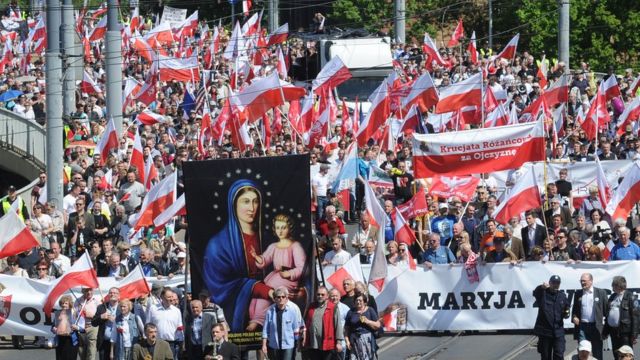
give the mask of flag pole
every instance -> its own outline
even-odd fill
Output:
[[[484,128],[485,118],[485,109],[484,102],[485,88],[484,79],[485,81],[484,72],[481,72],[481,79],[482,77],[481,84],[481,128]]]

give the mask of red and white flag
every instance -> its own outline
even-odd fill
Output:
[[[106,33],[107,29],[107,16],[103,16],[96,26],[92,31],[89,37],[89,41],[93,42],[96,41],[103,39]]]
[[[475,31],[473,31],[467,50],[469,53],[469,61],[473,64],[477,64],[478,62],[478,55],[476,43],[476,36]]]
[[[118,145],[118,135],[116,131],[114,122],[113,117],[110,117],[109,121],[97,144],[96,148],[96,152],[100,153],[101,159],[101,164],[105,164],[109,154],[112,150],[117,149]]]
[[[600,127],[604,124],[608,124],[611,119],[607,108],[605,96],[601,91],[603,89],[599,89],[596,95],[592,101],[589,109],[583,121],[579,125],[584,131],[588,139],[592,140],[596,139]]]
[[[533,167],[530,167],[518,180],[516,184],[497,207],[494,213],[496,222],[506,225],[511,218],[531,209],[541,207],[541,198]]]
[[[130,220],[131,227],[136,230],[140,228],[140,227],[153,225],[153,220],[171,205],[175,202],[176,198],[177,172],[174,172],[162,180],[151,188],[143,200],[141,207],[140,212],[134,215]]]
[[[508,125],[510,120],[510,117],[501,103],[498,103],[497,107],[494,108],[491,112],[487,114],[484,127],[492,127]]]
[[[443,176],[437,175],[432,178],[432,184],[429,191],[429,194],[437,196],[441,198],[449,198],[453,196],[459,197],[461,201],[465,202],[470,201],[473,196],[480,181],[480,178],[469,176]]]
[[[404,203],[397,206],[396,208],[402,215],[406,219],[412,219],[416,217],[421,216],[428,213],[428,205],[426,200],[426,196],[424,187],[421,187],[413,196],[410,200]]]
[[[482,103],[482,73],[478,73],[465,80],[448,86],[441,90],[438,103],[436,104],[435,113],[444,113],[456,111],[466,106],[474,106],[481,107]]]
[[[437,175],[466,175],[518,168],[527,161],[541,161],[545,159],[545,147],[543,125],[541,121],[523,124],[436,134],[414,134],[413,144],[414,158],[414,169],[416,178],[428,178]]]
[[[413,133],[418,127],[420,125],[421,117],[418,112],[416,105],[413,105],[410,109],[406,114],[400,126],[398,133],[402,132],[409,133]]]
[[[612,192],[604,171],[599,159],[596,155],[595,160],[597,166],[596,179],[598,190],[598,195],[600,202],[605,209],[612,197]]]
[[[247,39],[252,39],[253,36],[258,33],[260,27],[260,23],[262,15],[262,11],[261,13],[255,12],[242,26],[241,30],[243,36]],[[248,16],[248,13],[245,15]]]
[[[81,90],[83,93],[90,94],[98,94],[102,93],[102,91],[98,85],[87,72],[86,69],[83,73],[83,78],[81,84]]]
[[[54,306],[60,297],[71,288],[82,286],[93,288],[98,288],[99,285],[95,270],[93,267],[89,252],[84,252],[67,271],[59,278],[51,282],[47,291],[43,308],[46,315],[51,315]]]
[[[144,180],[145,180],[143,184],[144,185],[146,190],[149,191],[153,185],[157,183],[159,178],[159,175],[156,167],[153,161],[152,162],[151,160],[144,163]]]
[[[601,241],[597,246],[601,248],[603,255],[603,259],[609,259],[611,254],[612,249],[616,246],[615,245],[614,241],[610,238],[605,246]]]
[[[40,245],[38,241],[20,218],[15,211],[8,211],[0,220],[0,259],[19,254]],[[20,203],[17,199],[14,203]]]
[[[278,75],[275,71],[272,74],[264,78],[254,80],[251,84],[240,91],[236,96],[238,104],[242,106],[249,122],[252,122],[260,118],[269,110],[274,107],[282,105],[284,102],[280,88],[281,87]]]
[[[600,89],[601,93],[605,95],[605,100],[608,101],[616,97],[622,96],[619,88],[616,76],[612,75],[607,78],[607,80],[603,80],[600,84]]]
[[[278,61],[277,62],[277,72],[281,79],[286,79],[287,77],[288,71],[286,62],[281,47],[278,47],[277,52]]]
[[[425,33],[423,41],[423,53],[427,56],[427,60],[425,63],[426,68],[430,70],[432,67],[432,63],[434,62],[439,65],[447,68],[450,64],[442,58],[438,51],[438,49],[435,43],[429,35],[428,33]]]
[[[640,116],[640,97],[635,97],[631,102],[627,104],[623,112],[619,117],[616,123],[617,133],[619,136],[625,133],[627,125],[633,124],[631,122],[637,121]]]
[[[143,149],[141,139],[136,127],[134,138],[132,151],[129,165],[130,169],[133,166],[137,170],[138,178],[140,183],[145,184],[145,162]]]
[[[409,94],[403,98],[401,105],[405,113],[408,112],[412,105],[417,105],[422,113],[426,112],[438,103],[439,97],[438,92],[428,71],[426,72],[415,81],[411,87]]]
[[[569,76],[563,73],[558,80],[549,86],[549,88],[545,90],[543,96],[546,102],[549,107],[553,107],[561,103],[564,103],[568,101],[569,83]]]
[[[242,3],[243,10],[243,14],[246,16],[248,16],[251,8],[252,6],[252,1],[250,0],[243,0]]]
[[[117,286],[120,291],[120,299],[132,299],[147,295],[151,292],[151,288],[149,284],[144,275],[142,268],[139,263],[128,275],[119,281],[118,280]]]
[[[396,207],[391,214],[393,220],[394,230],[394,240],[399,243],[404,243],[410,246],[416,241],[416,237],[414,232],[400,212]]]
[[[518,33],[513,37],[502,51],[497,56],[497,58],[501,58],[509,60],[512,60],[515,56],[519,40],[519,38],[520,34]]]
[[[382,127],[386,121],[390,111],[390,100],[388,94],[388,86],[386,81],[383,81],[379,87],[370,95],[371,105],[368,113],[363,122],[359,126],[358,132],[356,136],[358,144],[358,146],[363,147],[375,133],[378,129]]]
[[[621,183],[620,183],[606,207],[606,211],[611,217],[613,221],[620,219],[627,220],[629,214],[633,208],[640,200],[640,164],[636,161],[624,175]]]
[[[164,225],[170,221],[174,217],[180,215],[186,215],[186,210],[185,195],[184,193],[179,197],[177,198],[175,202],[164,211],[156,217],[153,221],[155,227],[160,227]]]
[[[164,116],[154,112],[147,108],[141,112],[137,115],[135,120],[141,124],[146,125],[152,125],[165,122],[165,120]]]
[[[325,90],[334,88],[352,77],[352,75],[349,70],[344,64],[340,56],[336,55],[324,66],[313,81],[312,84],[312,91],[317,94],[324,92]]]
[[[462,19],[460,19],[449,41],[447,45],[448,49],[459,45],[460,44],[460,40],[464,35],[463,23]]]
[[[171,48],[174,40],[173,33],[171,29],[170,23],[162,23],[157,26],[153,27],[144,37],[148,44],[154,48],[160,48],[164,45]]]
[[[173,81],[171,80],[196,83],[200,80],[199,64],[197,56],[192,56],[180,59],[167,56],[159,55],[158,66],[160,76],[159,77],[160,81]]]
[[[289,29],[288,23],[285,23],[285,24],[276,29],[269,37],[267,44],[267,46],[269,46],[281,43],[286,41],[288,37]]]
[[[379,229],[376,241],[376,248],[371,267],[369,278],[369,284],[374,286],[380,293],[383,289],[385,280],[387,276],[387,263],[385,255],[384,246],[385,246],[384,235],[385,222],[387,221],[387,216],[375,195],[373,190],[367,181],[364,182],[365,192],[366,213],[368,213],[371,224],[375,226]]]
[[[155,63],[156,52],[146,40],[136,31],[131,38],[130,43],[131,48],[140,56],[146,60],[151,63]]]
[[[540,63],[536,76],[537,76],[540,89],[544,89],[546,86],[548,82],[547,78],[548,70],[548,63],[546,59],[545,55],[543,55],[540,61]]]
[[[353,280],[355,282],[365,282],[362,270],[360,260],[360,256],[354,256],[341,267],[332,274],[328,276],[326,280],[329,285],[340,292],[341,296],[347,295],[343,288],[343,281],[349,279]]]
[[[382,325],[385,331],[397,331],[398,308],[396,308],[382,317]]]

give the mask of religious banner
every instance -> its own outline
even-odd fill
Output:
[[[294,155],[282,157],[270,157],[216,160],[184,163],[184,176],[191,259],[192,288],[195,294],[207,289],[213,302],[222,308],[230,329],[229,340],[245,348],[256,348],[261,342],[261,334],[267,309],[272,303],[273,290],[280,287],[287,287],[291,301],[297,304],[303,313],[312,299],[313,279],[312,254],[313,244],[310,219],[310,172],[308,155]]]
[[[187,9],[182,9],[170,7],[165,5],[163,8],[163,11],[160,23],[168,23],[173,26],[173,25],[177,25],[183,22],[186,18],[187,13]]]
[[[545,158],[544,132],[541,122],[524,124],[435,134],[413,134],[413,165],[416,178],[426,178],[441,175],[447,176],[476,174],[516,168],[529,161],[539,161]]]
[[[399,322],[395,328],[411,331],[507,330],[526,329],[533,329],[538,311],[538,307],[533,296],[533,289],[547,281],[553,274],[561,277],[560,291],[565,292],[570,302],[574,300],[575,291],[581,288],[579,280],[582,273],[592,273],[594,280],[594,286],[609,290],[614,276],[625,276],[629,290],[636,293],[640,291],[640,279],[634,275],[640,271],[640,261],[613,261],[608,263],[596,262],[585,262],[568,266],[566,262],[525,262],[516,266],[505,263],[490,264],[477,266],[479,282],[470,282],[463,264],[449,265],[434,265],[431,271],[419,265],[417,271],[405,271],[388,280],[385,287],[376,299],[381,318],[400,308]],[[574,328],[569,319],[565,319],[565,328]]]

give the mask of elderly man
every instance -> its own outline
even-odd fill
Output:
[[[602,337],[604,325],[604,318],[609,312],[607,293],[604,289],[597,288],[593,286],[593,276],[589,273],[585,273],[581,275],[580,281],[582,289],[575,292],[572,310],[572,321],[575,326],[575,330],[574,337],[579,341],[584,340],[588,340],[592,343],[594,357],[598,359],[603,359],[603,344]]]
[[[158,330],[156,325],[152,323],[147,323],[144,328],[145,336],[143,340],[139,344],[135,344],[133,348],[133,360],[171,360],[173,357],[169,344],[165,341],[158,338]]]
[[[83,287],[82,290],[82,296],[75,301],[74,306],[75,312],[83,318],[85,325],[85,331],[79,333],[79,356],[81,360],[92,360],[96,358],[98,327],[94,327],[91,323],[99,305],[101,304],[101,300],[99,296],[95,296],[93,288]]]
[[[296,344],[305,342],[305,328],[300,309],[296,304],[288,300],[288,291],[286,287],[279,287],[274,292],[274,303],[267,310],[263,327],[262,336],[262,351],[265,355],[268,354],[268,358],[274,360],[289,360],[293,358]],[[302,342],[299,342],[299,338],[302,333]]]
[[[220,359],[225,360],[240,360],[240,351],[238,346],[226,340],[227,334],[226,330],[223,324],[215,324],[213,327],[211,332],[212,336],[212,342],[208,343],[204,351],[204,360],[216,360]],[[198,359],[197,357],[190,353],[190,358]]]
[[[97,342],[97,347],[99,356],[99,360],[109,360],[111,355],[112,350],[111,335],[112,331],[116,331],[115,326],[115,321],[116,317],[119,313],[118,304],[120,298],[120,292],[118,288],[114,287],[108,291],[109,301],[104,304],[99,305],[91,322],[92,327],[98,327]]]
[[[433,264],[443,264],[454,263],[456,260],[455,256],[452,252],[448,247],[441,246],[440,239],[440,235],[436,233],[430,233],[428,243],[429,247],[426,251],[421,254],[420,258],[420,262],[425,264],[430,270]]]
[[[354,235],[351,243],[354,248],[359,250],[360,254],[364,254],[366,251],[365,247],[368,241],[376,241],[378,236],[379,229],[375,226],[371,225],[369,215],[366,211],[361,213],[359,231]]]
[[[125,199],[122,204],[125,206],[126,214],[129,215],[133,213],[137,207],[141,205],[142,199],[146,192],[144,185],[137,181],[136,171],[132,170],[129,170],[126,176],[127,182],[121,185],[118,194],[118,199]]]
[[[179,352],[184,335],[183,332],[184,328],[183,324],[182,315],[179,309],[173,305],[177,297],[174,291],[169,288],[163,288],[161,292],[161,303],[151,307],[149,311],[149,317],[146,321],[156,324],[159,338],[169,343],[174,359],[177,360],[179,356]]]
[[[360,254],[360,260],[361,264],[372,264],[373,258],[375,254],[375,245],[374,241],[370,240],[365,243],[364,247],[364,253]]]
[[[350,309],[350,307],[346,305],[341,300],[340,292],[334,288],[329,293],[329,300],[336,305],[340,313],[340,327],[344,328],[345,323],[347,314]],[[346,348],[345,340],[341,340],[340,343],[342,347],[342,352],[336,354],[339,360],[343,360],[345,358]]]
[[[620,227],[618,230],[619,236],[619,240],[617,244],[612,248],[610,255],[609,260],[640,260],[640,247],[636,244],[630,240],[630,229],[626,227]]]
[[[329,234],[329,224],[335,222],[338,228],[338,232],[342,237],[346,236],[346,232],[345,227],[343,222],[336,214],[336,208],[332,205],[328,205],[325,210],[324,217],[319,219],[317,223],[317,229],[321,235],[326,236]]]
[[[341,317],[339,307],[333,302],[329,301],[329,293],[326,287],[320,285],[316,292],[316,302],[311,305],[307,313],[305,321],[305,326],[307,333],[305,337],[306,341],[305,346],[310,359],[315,360],[321,360],[330,359],[334,353],[342,353],[343,327],[339,325]]]
[[[570,209],[561,205],[561,201],[559,197],[554,197],[550,199],[550,209],[546,210],[544,214],[547,224],[553,224],[553,216],[560,216],[561,220],[561,225],[564,227],[570,228],[573,226],[572,219],[572,215]]]
[[[635,343],[638,332],[638,328],[640,319],[635,310],[633,292],[627,290],[627,280],[622,276],[614,276],[612,283],[612,288],[613,292],[608,301],[609,311],[606,315],[605,324],[603,332],[603,337],[611,336],[611,343],[615,359],[620,359],[620,356],[614,351],[625,345],[631,346]]]

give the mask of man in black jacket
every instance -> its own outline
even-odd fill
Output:
[[[222,360],[240,360],[240,352],[238,346],[230,342],[225,340],[225,335],[226,333],[224,325],[220,323],[214,325],[212,329],[213,341],[206,346],[204,351],[205,355],[205,359],[211,358],[214,354],[220,356]]]
[[[613,292],[610,296],[608,301],[609,309],[604,326],[603,337],[611,336],[611,340],[613,353],[615,359],[620,358],[616,351],[624,345],[633,346],[638,333],[638,327],[640,323],[637,311],[635,311],[633,293],[627,290],[627,284],[626,279],[622,276],[614,276],[612,283]]]
[[[566,342],[564,330],[563,319],[569,317],[569,310],[570,304],[564,292],[559,292],[561,280],[558,275],[552,275],[548,283],[541,284],[533,291],[533,295],[538,305],[538,313],[534,328],[534,334],[539,337],[538,346],[538,351],[541,355],[542,360],[563,360]]]
[[[99,360],[110,360],[111,344],[110,340],[112,331],[116,331],[115,326],[115,319],[119,312],[118,307],[120,292],[118,288],[114,287],[109,290],[108,296],[109,300],[105,303],[98,306],[95,314],[91,322],[92,327],[98,327],[97,348],[99,356]]]
[[[607,293],[604,289],[597,288],[593,286],[593,276],[589,273],[585,273],[581,275],[580,281],[582,288],[575,293],[572,311],[572,321],[575,325],[575,329],[574,338],[579,341],[586,340],[590,341],[593,349],[592,353],[595,358],[599,359],[603,359],[603,344],[602,337],[604,325],[604,318],[609,312]]]

